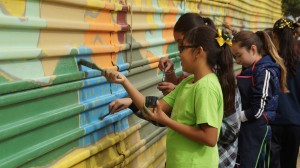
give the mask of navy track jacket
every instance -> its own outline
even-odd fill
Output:
[[[291,91],[288,93],[280,93],[279,98],[279,102],[278,109],[276,115],[275,121],[270,123],[273,124],[296,125],[300,126],[300,59],[296,68],[296,75],[294,76],[290,74],[288,74],[287,81],[288,89]]]
[[[241,93],[242,103],[242,110],[243,108],[242,117],[242,121],[254,120],[260,118],[263,114],[269,122],[274,120],[278,104],[278,100],[280,88],[280,78],[281,74],[280,67],[268,54],[258,61],[251,67],[247,68],[243,68],[241,74],[237,76],[237,80],[239,89]]]

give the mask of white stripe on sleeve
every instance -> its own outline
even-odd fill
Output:
[[[269,83],[270,77],[270,73],[267,69],[266,72],[264,83],[263,90],[261,91],[263,91],[261,99],[260,107],[258,111],[255,115],[255,119],[256,118],[258,119],[262,114],[262,113],[264,110],[266,103],[266,99],[268,95]]]

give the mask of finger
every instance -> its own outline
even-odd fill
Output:
[[[120,104],[120,103],[117,99],[111,109],[111,113],[114,114],[112,113],[118,112],[118,108],[123,104]]]
[[[155,111],[157,112],[162,111],[161,102],[160,104],[159,100],[156,101]]]
[[[157,85],[162,86],[166,86],[172,84],[169,82],[161,82]]]
[[[162,63],[159,63],[158,67],[161,71],[163,68],[161,64]]]
[[[115,101],[112,101],[109,105],[109,111],[110,113],[112,108],[115,104]]]
[[[142,112],[143,116],[147,119],[152,119],[151,114],[152,113],[145,105],[142,110]]]
[[[120,110],[121,105],[114,105],[111,112],[112,114],[118,112],[122,110],[121,108]]]
[[[120,111],[126,108],[127,107],[123,104],[121,104],[117,107],[116,111]]]
[[[113,75],[113,72],[109,70],[106,70],[106,78],[109,80],[111,80]]]
[[[160,103],[158,99],[156,102],[156,107],[157,111],[162,111],[162,108]]]
[[[166,67],[165,71],[169,71],[171,69],[172,65],[172,63],[168,62]]]
[[[164,86],[159,84],[157,85],[157,89],[159,89],[159,90]]]
[[[116,105],[115,105],[111,107],[110,112],[112,114],[114,114],[116,112],[115,108],[116,110]]]
[[[165,97],[168,93],[167,91],[163,90],[162,92]]]
[[[175,88],[175,85],[169,83],[165,83],[167,84],[156,86],[162,89],[171,89]]]
[[[161,112],[162,111],[161,106],[161,105],[157,99],[156,103],[155,112],[157,114]]]
[[[173,91],[171,90],[164,90],[162,91],[164,96],[165,96],[171,92]]]
[[[157,89],[163,92],[167,90],[167,88],[165,87],[157,87]]]
[[[163,70],[164,66],[164,63],[168,60],[164,57],[160,58],[158,67],[159,67],[160,70]]]
[[[158,82],[158,86],[162,86],[164,82],[160,82],[159,84]]]

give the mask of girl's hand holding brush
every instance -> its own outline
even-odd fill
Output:
[[[123,74],[117,71],[113,70],[105,70],[104,77],[108,80],[106,81],[120,84],[124,84],[126,80],[127,81],[128,80]]]

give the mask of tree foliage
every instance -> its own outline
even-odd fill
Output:
[[[285,16],[291,15],[295,17],[296,17],[300,16],[300,0],[282,0],[282,8]]]

